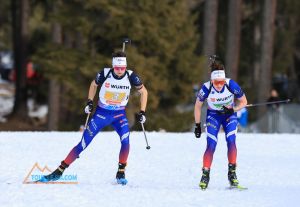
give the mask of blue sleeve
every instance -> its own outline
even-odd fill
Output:
[[[209,89],[203,84],[197,95],[197,99],[202,102],[204,102],[208,96],[209,94]]]
[[[141,80],[137,74],[133,72],[132,73],[130,76],[130,81],[131,85],[136,86],[134,87],[138,87],[142,85],[143,84]]]
[[[105,81],[104,70],[100,71],[102,72],[97,73],[95,80],[95,83],[98,85],[102,85],[104,82]]]
[[[244,94],[243,90],[241,88],[235,81],[231,80],[229,82],[229,87],[231,91],[232,93],[233,91],[234,96],[237,98],[241,98]]]

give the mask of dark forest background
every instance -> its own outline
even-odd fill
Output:
[[[126,46],[129,67],[139,74],[148,90],[149,96],[146,130],[189,131],[194,121],[193,110],[196,90],[208,77],[207,55],[217,54],[224,60],[227,76],[237,81],[246,93],[249,103],[264,102],[268,98],[272,87],[277,90],[281,99],[291,98],[295,102],[299,102],[300,54],[300,1],[296,0],[158,0],[58,0],[54,1],[46,0],[1,0],[0,9],[0,51],[12,51],[14,59],[15,81],[15,99],[13,111],[9,116],[7,123],[13,126],[16,122],[31,123],[26,102],[34,89],[36,101],[41,104],[47,104],[49,108],[47,122],[35,127],[41,130],[77,130],[85,120],[84,108],[90,82],[103,67],[111,67],[111,53],[122,48],[122,38],[129,37],[133,43]],[[135,113],[139,111],[139,97],[134,89],[128,107],[128,117],[133,128],[139,127],[134,124]],[[34,69],[38,74],[39,80],[31,84],[26,77],[26,66],[29,61],[34,62]],[[250,112],[250,120],[254,121],[263,113],[262,109]]]

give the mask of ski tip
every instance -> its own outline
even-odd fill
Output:
[[[248,190],[248,188],[243,186],[237,185],[239,186],[231,186],[227,189],[233,190],[231,189],[242,190],[240,191],[244,190]]]

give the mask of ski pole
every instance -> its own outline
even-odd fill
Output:
[[[143,123],[141,123],[141,124],[143,131],[146,143],[147,147],[146,145],[146,149],[150,150],[148,149],[152,148],[148,145],[148,142],[144,127]],[[126,44],[127,43],[131,44],[131,40],[128,38],[124,38],[123,41],[123,46],[122,51],[125,52],[125,48]]]
[[[250,107],[259,106],[268,105],[280,103],[286,103],[290,102],[290,99],[288,99],[286,100],[275,101],[269,102],[257,103],[253,104],[249,104],[244,107]]]
[[[151,148],[148,144],[148,142],[145,131],[144,126],[144,125],[142,122],[141,124],[143,131],[146,143],[147,146],[146,147],[147,151],[148,150]]]
[[[87,127],[88,121],[91,113],[88,113],[84,127],[82,134],[81,140],[83,140],[84,137],[84,133]],[[85,148],[85,147],[86,146],[82,147]]]
[[[86,128],[88,123],[89,117],[91,113],[88,113],[84,127],[84,131]]]
[[[148,149],[152,148],[148,145],[148,142],[144,127],[143,123],[141,123],[141,124],[143,131],[146,143],[147,147],[146,145],[146,149],[150,150]],[[125,48],[126,44],[127,43],[131,44],[131,40],[128,38],[124,38],[123,41],[123,46],[122,51],[125,52]]]
[[[131,41],[129,38],[124,38],[123,41],[123,47],[122,51],[125,52],[125,49],[126,43],[129,43],[130,45]]]

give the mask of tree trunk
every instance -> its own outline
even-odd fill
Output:
[[[299,67],[300,63],[300,49],[298,48],[297,47],[294,53],[294,65],[292,66],[295,70],[295,75],[296,85],[294,90],[296,90],[295,96],[293,97],[295,97],[294,101],[300,102],[300,90],[298,90],[300,87],[300,71],[295,68]]]
[[[205,3],[204,21],[203,40],[203,54],[206,55],[210,55],[215,54],[216,46],[216,34],[217,30],[218,4],[218,0],[206,0]],[[208,74],[206,67],[204,73],[202,74],[206,74],[203,76],[204,80],[207,80],[208,76],[209,72]]]
[[[229,2],[228,15],[228,25],[226,46],[226,56],[225,60],[226,66],[226,72],[228,76],[234,80],[237,80],[238,74],[239,55],[240,51],[240,39],[241,17],[241,10],[242,0],[230,0]]]
[[[56,131],[58,130],[59,116],[59,112],[60,112],[59,108],[59,103],[60,95],[59,97],[60,91],[60,85],[57,80],[53,80],[55,79],[49,81],[49,98],[48,103],[49,107],[48,114],[48,130],[51,131]]]
[[[260,54],[261,32],[261,25],[258,20],[259,19],[259,15],[261,12],[261,8],[262,2],[261,4],[260,0],[256,0],[255,2],[254,0],[254,14],[256,15],[255,19],[254,28],[254,46],[255,50],[254,54],[254,58],[253,71],[254,69],[252,80],[252,84],[254,85],[258,85],[259,81],[260,69],[261,71],[260,62]],[[256,97],[255,97],[256,99],[258,98]]]
[[[296,53],[294,56],[293,54],[293,61],[289,68],[288,69],[289,82],[288,87],[288,92],[284,98],[292,98],[292,96],[294,100],[298,100],[299,102],[299,95],[298,97],[299,91],[298,83],[300,83],[298,79],[297,71],[296,67],[297,67],[296,63],[297,59]]]
[[[274,36],[274,25],[276,9],[276,0],[265,0],[264,4],[263,15],[263,24],[261,51],[261,55],[260,64],[262,69],[261,71],[259,84],[258,91],[258,101],[264,101],[268,98],[271,86],[271,82],[272,78],[271,74],[272,72],[272,64]]]
[[[274,37],[274,26],[276,10],[276,0],[264,0],[263,17],[262,37],[261,52],[261,56],[260,63],[261,71],[258,86],[258,102],[262,102],[266,100],[269,96],[272,80],[272,64]],[[262,108],[258,108],[259,114],[264,114],[263,113],[265,109],[261,107]]]
[[[61,87],[58,81],[54,79],[51,79],[49,83],[49,96],[48,103],[49,107],[48,114],[48,130],[53,131],[58,130],[59,119],[60,109],[60,98],[61,90],[60,92]],[[61,44],[62,42],[62,35],[61,26],[59,23],[55,22],[52,25],[52,39],[54,43]],[[54,6],[53,11],[53,12],[57,12]]]
[[[76,33],[75,48],[81,51],[83,50],[83,36],[81,32],[77,31]]]
[[[27,47],[28,41],[29,29],[28,31],[29,9],[29,4],[28,0],[23,0],[21,1],[12,1],[12,26],[13,36],[14,58],[14,66],[16,78],[16,88],[14,106],[13,111],[13,115],[21,119],[28,119],[27,98],[26,73],[26,66],[28,55]]]

